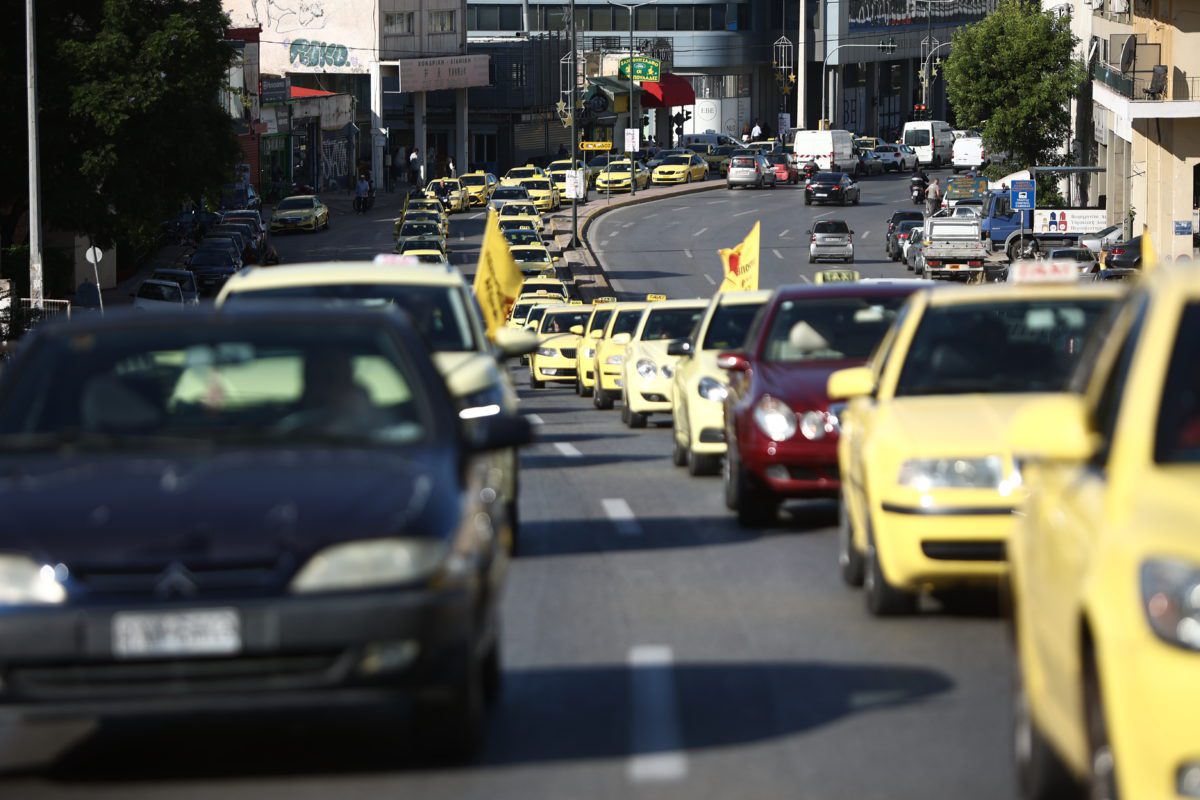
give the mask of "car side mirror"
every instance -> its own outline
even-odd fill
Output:
[[[533,426],[525,416],[516,414],[495,413],[487,416],[467,417],[463,424],[464,444],[468,452],[478,454],[519,447],[529,444],[534,440]],[[489,406],[482,409],[466,409],[459,414],[489,410]]]
[[[667,354],[671,356],[682,357],[690,356],[693,351],[692,343],[686,339],[672,341],[667,348]]]
[[[827,393],[832,400],[845,400],[857,397],[869,396],[874,393],[876,387],[874,374],[869,367],[855,367],[837,371],[831,374],[827,383]]]
[[[722,369],[732,372],[746,372],[750,370],[750,362],[745,354],[736,352],[724,352],[719,355],[717,359],[717,366]]]
[[[612,337],[611,342],[616,345],[628,345],[632,340],[632,335],[628,333],[621,333]]]
[[[493,343],[500,358],[512,358],[527,355],[537,349],[539,343],[536,335],[532,334],[528,328],[523,329],[511,328],[499,328],[493,335]]]
[[[584,333],[584,327],[581,325],[576,325],[569,328],[569,333],[579,336],[582,336]]]
[[[1019,461],[1080,463],[1091,459],[1099,449],[1099,436],[1091,430],[1085,399],[1074,395],[1062,394],[1048,396],[1025,403],[1017,413],[1010,427],[1009,440],[1014,457]]]
[[[604,338],[604,331],[602,328],[593,330],[588,334],[588,338],[595,340],[599,340]]]

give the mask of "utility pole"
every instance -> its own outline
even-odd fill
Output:
[[[795,73],[796,77],[797,111],[795,120],[795,127],[799,129],[806,129],[805,114],[807,73],[806,64],[807,40],[805,0],[799,0],[799,13],[798,36]]]
[[[577,24],[575,14],[575,0],[570,0],[570,23],[571,27],[569,39],[571,49],[569,87],[569,104],[571,124],[571,170],[580,176],[580,171],[577,167],[578,161],[578,143],[576,109],[577,79]],[[578,224],[578,214],[579,192],[578,181],[576,181],[576,197],[572,197],[572,247],[579,247]],[[586,198],[588,187],[585,182],[583,193]]]
[[[32,308],[40,310],[43,306],[43,253],[41,237],[42,227],[42,213],[40,197],[40,159],[39,155],[35,17],[34,0],[26,0],[27,74],[27,122],[29,173],[30,297]]]
[[[927,20],[926,47],[926,54],[922,72],[922,82],[923,86],[922,103],[928,112],[930,101],[930,95],[932,79],[931,58],[934,48],[932,33],[932,5],[953,5],[959,0],[915,0],[925,3]]]
[[[634,41],[633,35],[634,29],[634,14],[636,9],[642,6],[654,4],[655,0],[648,0],[638,3],[621,3],[609,0],[610,4],[626,8],[628,12],[629,22],[629,62],[627,78],[629,82],[629,126],[640,131],[640,123],[635,126],[634,111],[634,82],[633,75]],[[636,192],[635,153],[631,152],[629,156],[630,168],[630,192],[632,197]]]

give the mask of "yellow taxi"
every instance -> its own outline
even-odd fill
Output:
[[[544,171],[540,168],[530,164],[520,167],[514,167],[507,172],[500,182],[500,186],[520,186],[524,180],[535,178],[546,177]]]
[[[624,351],[637,327],[643,312],[650,304],[646,302],[621,302],[614,305],[613,313],[601,336],[594,338],[595,343],[593,401],[594,408],[604,410],[612,409],[616,398],[621,394]]]
[[[561,199],[558,189],[548,176],[525,179],[520,182],[520,186],[526,189],[531,201],[539,212],[547,212],[556,210],[561,207]]]
[[[417,198],[410,198],[406,204],[400,216],[395,219],[393,230],[393,239],[398,238],[400,230],[408,219],[408,215],[429,212],[437,215],[437,221],[445,237],[449,235],[449,219],[441,202],[435,199]]]
[[[596,180],[596,191],[601,192],[626,192],[631,191],[631,168],[629,159],[623,159],[610,162],[599,174]],[[638,189],[643,189],[649,184],[650,178],[649,170],[639,162],[633,162],[633,179]]]
[[[708,164],[701,156],[693,154],[670,155],[653,170],[652,181],[655,185],[661,185],[687,183],[706,180],[708,173]]]
[[[577,351],[584,328],[591,313],[591,307],[583,304],[570,305],[558,305],[547,307],[537,329],[539,345],[530,358],[530,386],[535,389],[543,388],[547,383],[574,383],[577,375],[576,368]]]
[[[1092,329],[1121,293],[1119,287],[1071,284],[964,286],[931,289],[913,293],[868,365],[831,373],[827,385],[830,400],[850,402],[838,415],[841,431],[837,452],[843,493],[838,562],[845,582],[865,586],[867,610],[876,615],[913,613],[921,591],[974,585],[997,587],[1007,573],[1005,547],[1013,527],[1019,480],[1007,442],[1010,423],[1023,406],[1043,393],[1062,391]]]
[[[571,162],[568,158],[550,163],[546,170],[562,197],[568,199],[566,191],[566,175],[572,168]],[[592,169],[582,160],[577,160],[575,169],[582,170],[586,186],[590,186],[592,181]]]
[[[375,263],[326,262],[244,270],[229,278],[214,302],[220,308],[246,301],[280,300],[293,301],[300,299],[390,305],[405,311],[430,347],[434,361],[465,418],[492,406],[515,414],[518,400],[508,372],[496,357],[516,357],[532,352],[537,346],[536,338],[521,330],[502,330],[489,342],[469,286],[456,268],[424,266],[406,257],[379,256]],[[494,457],[496,467],[504,471],[504,496],[512,522],[511,549],[519,550],[517,512],[518,462],[515,450],[499,451]]]
[[[772,293],[764,291],[717,293],[710,301],[693,337],[669,344],[667,353],[679,357],[674,370],[672,397],[673,438],[673,464],[686,467],[693,476],[716,474],[726,451],[724,403],[727,393],[727,372],[717,365],[717,357],[721,351],[736,350],[742,346],[754,317]]]
[[[428,209],[409,209],[404,214],[402,218],[401,224],[408,222],[432,222],[438,224],[440,228],[442,237],[447,237],[449,234],[449,224],[448,219],[444,213]],[[394,234],[398,229],[398,227],[394,227]]]
[[[845,269],[829,269],[817,272],[813,278],[813,284],[818,285],[833,283],[858,282],[862,279],[859,272],[855,270]]]
[[[1200,438],[1200,273],[1189,267],[1160,266],[1133,287],[1102,340],[1094,343],[1072,387],[1075,393],[1048,396],[1026,406],[1011,427],[1011,438],[1028,494],[1010,541],[1011,587],[1018,670],[1014,681],[1015,751],[1019,777],[1027,797],[1043,800],[1069,796],[1059,778],[1086,784],[1085,796],[1100,798],[1200,798],[1200,682]]]
[[[705,311],[708,301],[703,299],[681,299],[655,302],[644,313],[623,354],[622,387],[622,420],[629,428],[644,428],[651,413],[671,413],[674,371],[679,356],[668,354],[668,347],[672,342],[686,338],[694,329]]]
[[[553,295],[561,298],[561,302],[566,303],[569,295],[566,284],[562,281],[549,276],[540,276],[525,279],[522,285],[519,297]]]
[[[441,201],[447,213],[467,211],[470,206],[469,192],[457,179],[447,178],[430,180],[425,191],[425,198]]]
[[[282,199],[276,205],[271,217],[270,228],[272,233],[306,229],[312,232],[329,228],[329,209],[315,195],[298,195]]]
[[[540,245],[544,247],[545,243],[540,234],[531,227],[527,226],[513,225],[515,226],[501,227],[502,234],[506,242],[510,247],[526,245]]]
[[[551,256],[544,244],[529,244],[527,245],[512,245],[509,249],[514,260],[526,278],[535,277],[546,275],[552,277],[557,258]]]
[[[594,302],[591,315],[583,328],[582,338],[577,350],[576,373],[576,395],[583,397],[591,396],[595,383],[595,360],[598,341],[604,334],[604,330],[613,314],[618,300],[614,297],[598,297]]]
[[[474,206],[486,206],[499,183],[493,174],[481,171],[476,171],[461,176],[459,180],[468,193],[469,205]]]
[[[506,203],[498,213],[498,218],[502,228],[507,221],[511,226],[519,222],[525,223],[540,233],[544,227],[544,220],[534,204],[530,202],[517,201]]]
[[[540,306],[557,305],[563,302],[562,297],[545,291],[541,296],[536,294],[521,296],[511,307],[505,326],[512,328],[523,328],[527,325],[531,311]]]

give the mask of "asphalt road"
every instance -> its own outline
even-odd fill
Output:
[[[920,618],[880,621],[867,617],[860,594],[842,587],[836,574],[835,507],[828,503],[791,505],[768,530],[741,530],[722,504],[719,479],[691,479],[671,465],[669,424],[634,432],[565,389],[531,390],[517,368],[525,410],[542,434],[523,459],[521,507],[527,553],[510,570],[504,621],[505,690],[478,763],[454,768],[419,761],[401,709],[380,708],[367,713],[219,716],[104,723],[72,745],[45,771],[0,781],[0,796],[18,798],[481,798],[764,798],[920,800],[931,797],[1011,798],[1008,693],[1009,656],[1001,623],[986,597],[941,605],[930,601]],[[800,191],[782,188],[773,192],[710,192],[612,213],[592,227],[594,238],[621,292],[663,291],[673,296],[712,293],[706,274],[718,278],[715,249],[735,243],[756,219],[762,219],[765,287],[811,275],[802,233],[815,215],[843,209],[804,208]],[[865,183],[863,205],[844,211],[862,245],[857,268],[867,274],[903,274],[882,256],[882,222],[904,193],[901,179]],[[330,233],[293,239],[310,257],[371,255],[390,241],[390,228],[371,216],[335,219]],[[452,223],[454,251],[466,255],[483,222],[459,216]]]

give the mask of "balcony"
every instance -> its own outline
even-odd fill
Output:
[[[1188,76],[1180,70],[1161,65],[1147,69],[1136,68],[1128,73],[1122,73],[1117,67],[1097,61],[1092,70],[1093,90],[1096,101],[1129,119],[1178,118],[1200,117],[1200,76]]]

